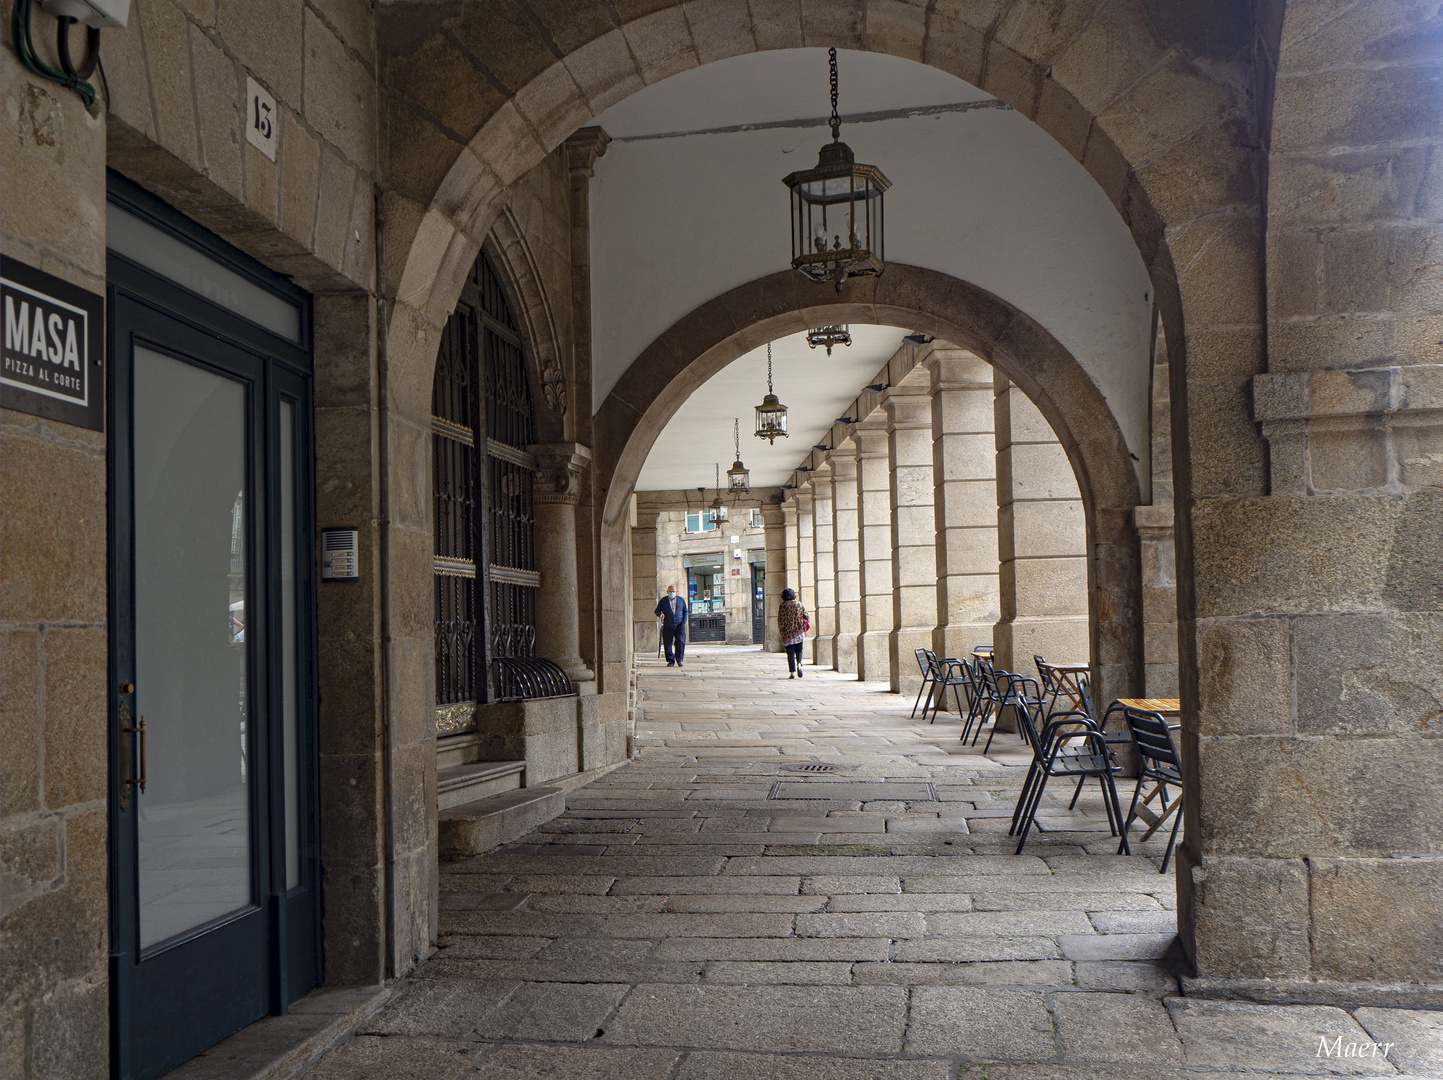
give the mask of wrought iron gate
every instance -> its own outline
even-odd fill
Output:
[[[526,448],[536,440],[534,411],[519,326],[491,260],[483,253],[474,265],[456,309],[444,330],[433,387],[433,487],[435,526],[435,637],[438,734],[457,733],[474,727],[476,705],[500,697],[537,696],[524,690],[536,683],[511,677],[511,669],[535,658],[537,603],[540,580],[536,562],[535,487],[537,464]]]

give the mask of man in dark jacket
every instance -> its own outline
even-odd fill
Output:
[[[666,595],[660,600],[654,612],[661,620],[661,638],[664,646],[667,666],[684,666],[684,658],[688,609],[686,600],[676,594],[675,585],[667,587]]]

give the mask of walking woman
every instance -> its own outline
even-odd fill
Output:
[[[806,632],[810,625],[806,611],[798,601],[794,590],[787,588],[783,590],[777,618],[780,636],[787,655],[790,679],[801,678],[803,674],[802,665],[802,653]]]

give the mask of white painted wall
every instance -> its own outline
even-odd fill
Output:
[[[947,105],[939,79],[954,87],[956,103],[975,103],[987,96],[950,76],[900,58],[843,52],[841,56],[843,131],[858,160],[878,165],[894,184],[886,200],[886,258],[947,273],[989,290],[1032,316],[1076,356],[1113,409],[1147,491],[1150,282],[1127,228],[1090,175],[1042,130],[1011,109],[985,106],[848,123],[851,110]],[[726,290],[789,266],[788,193],[780,179],[794,169],[810,167],[828,133],[823,123],[711,131],[730,115],[739,126],[826,114],[825,50],[787,50],[720,61],[651,86],[597,118],[616,139],[598,162],[592,188],[593,401],[598,409],[634,358],[678,319]],[[815,70],[815,98],[798,103],[797,72]],[[880,86],[870,99],[847,82],[849,72]],[[754,402],[718,402],[725,416],[744,415]],[[652,132],[691,132],[658,138]]]

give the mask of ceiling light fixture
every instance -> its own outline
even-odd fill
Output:
[[[736,459],[732,468],[728,470],[728,488],[731,493],[750,493],[749,472],[743,464],[740,454],[739,429],[739,417],[734,422],[734,438],[736,453]]]
[[[716,496],[711,505],[714,520],[719,527],[721,522],[726,522],[729,516],[727,507],[723,499],[722,494],[719,463],[715,463],[716,491]]]
[[[836,48],[830,48],[829,57],[832,113],[829,121],[833,141],[821,148],[816,168],[792,173],[783,179],[790,190],[792,266],[816,282],[833,281],[839,294],[847,277],[880,275],[884,268],[884,243],[883,194],[892,185],[875,165],[856,164],[852,148],[840,141]]]
[[[755,435],[759,438],[766,438],[770,445],[779,437],[789,437],[787,429],[787,408],[779,400],[773,390],[772,367],[772,346],[770,341],[767,346],[767,392],[761,404],[755,407]]]
[[[814,349],[820,346],[825,346],[827,355],[831,355],[833,347],[839,345],[848,347],[853,343],[849,330],[849,324],[843,325],[832,324],[809,330],[807,334],[807,341],[810,348]]]

